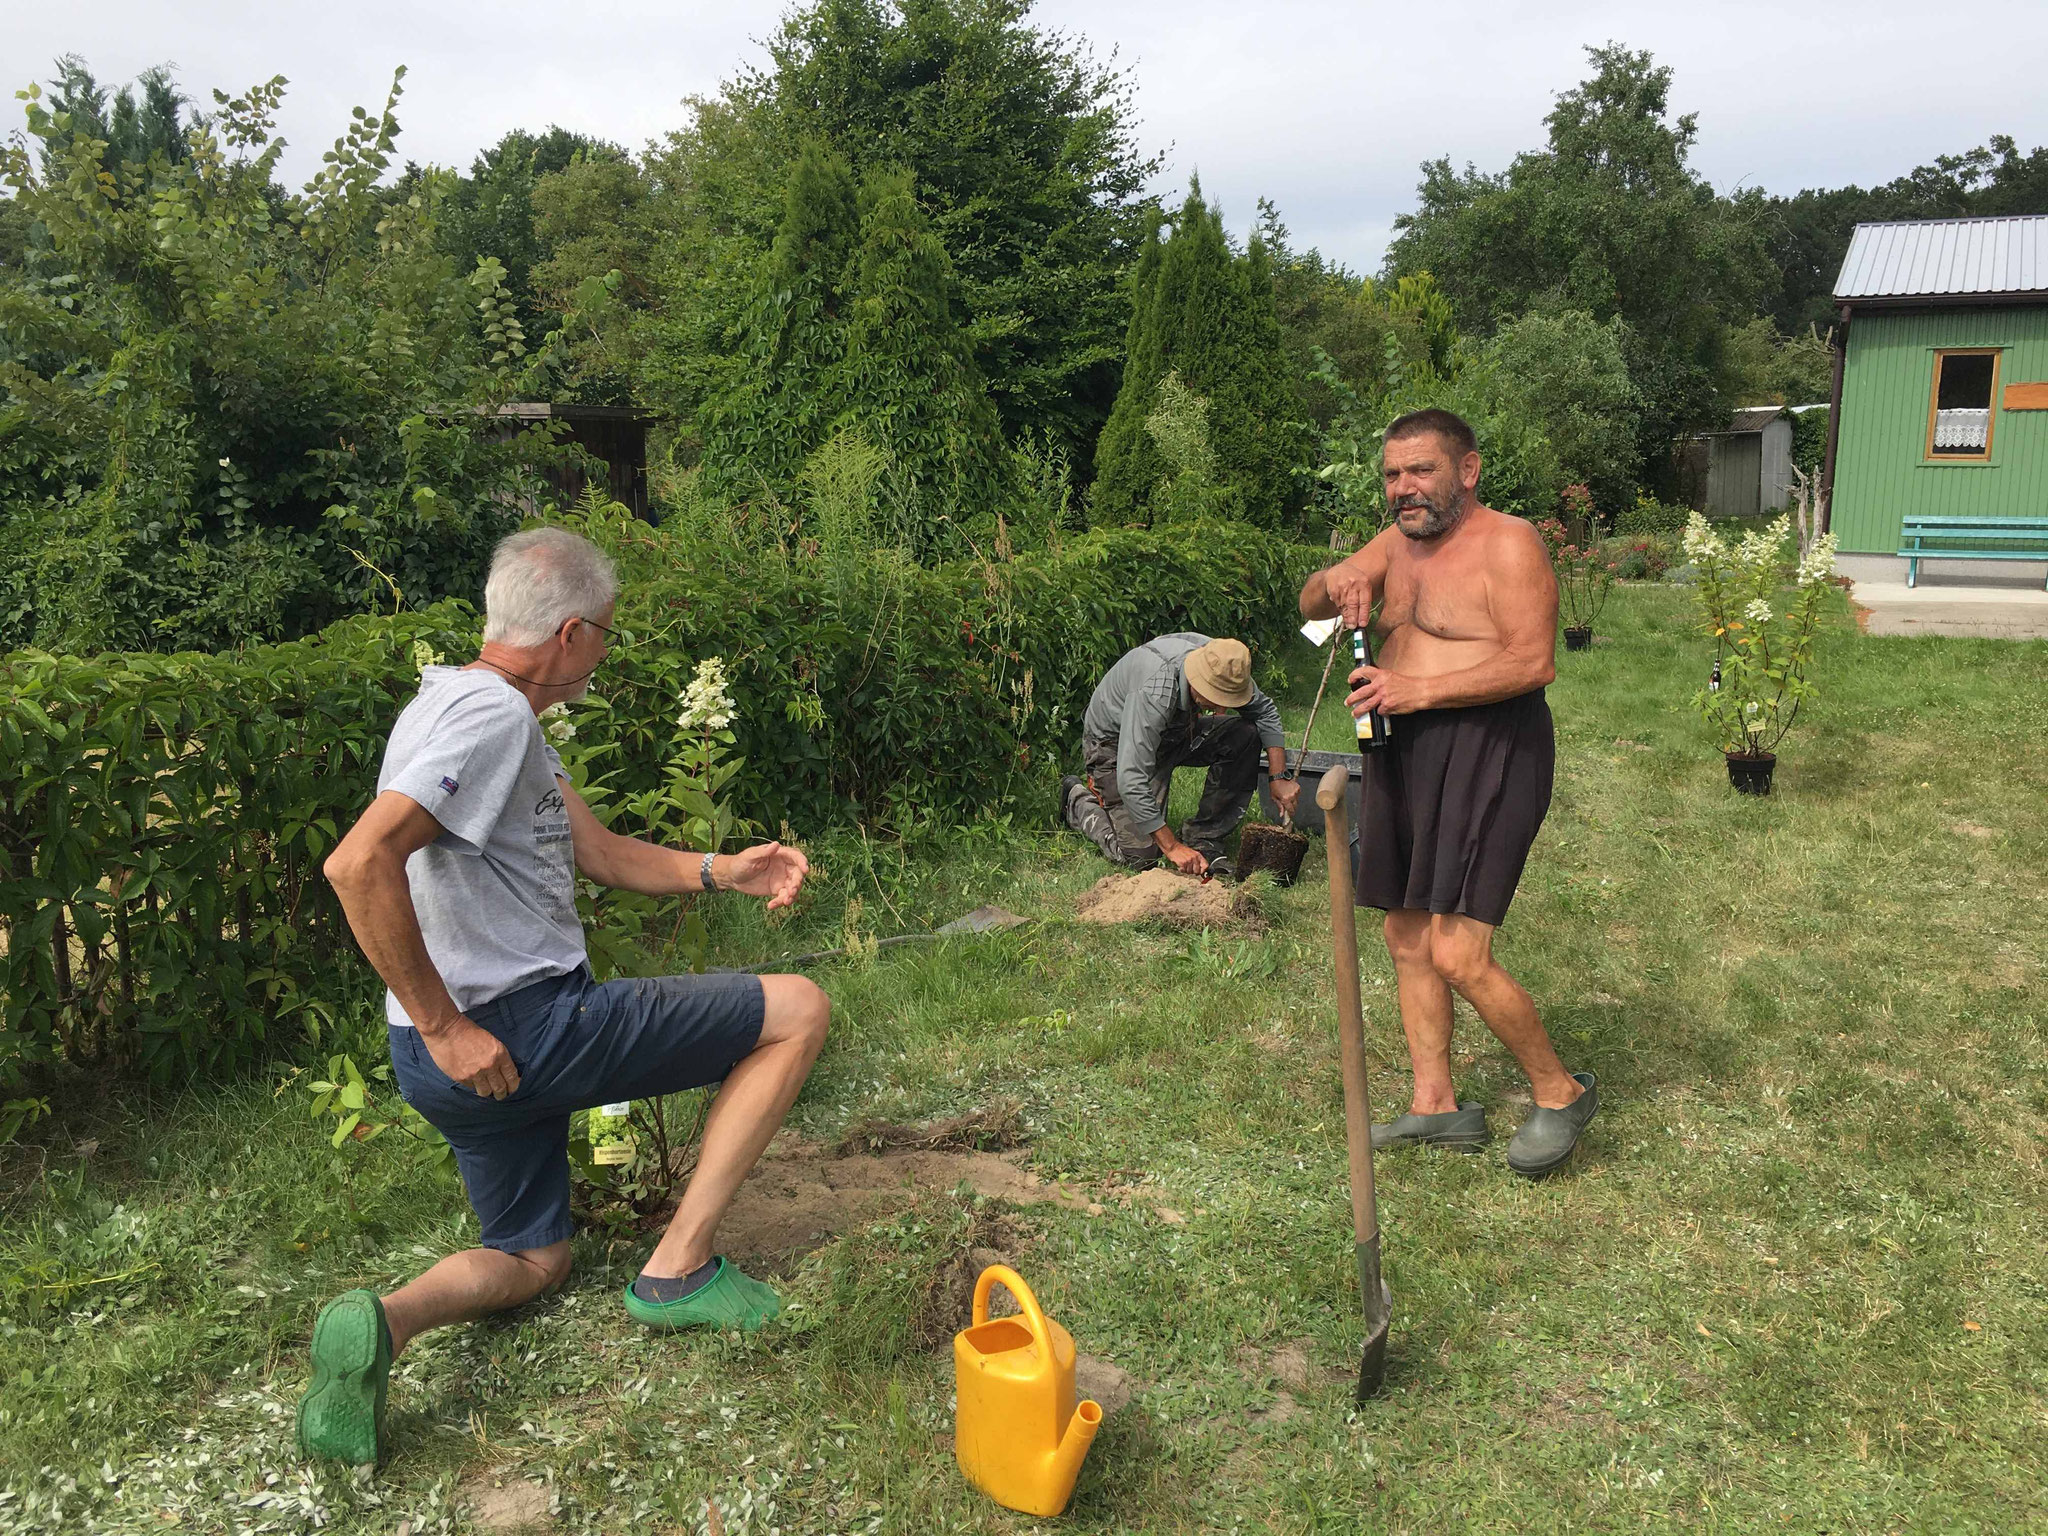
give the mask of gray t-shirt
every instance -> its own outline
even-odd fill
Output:
[[[442,834],[407,860],[408,882],[428,953],[458,1007],[466,1010],[529,984],[571,972],[585,963],[585,942],[575,907],[575,869],[571,825],[559,782],[562,766],[526,698],[489,669],[423,668],[420,691],[396,721],[383,761],[377,792],[398,791],[422,806],[443,828]],[[396,997],[387,993],[387,1018],[394,1027],[412,1027]]]

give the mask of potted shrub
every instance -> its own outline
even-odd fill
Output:
[[[1789,603],[1774,608],[1782,580],[1791,519],[1782,516],[1766,528],[1748,533],[1731,546],[1695,511],[1687,523],[1683,547],[1696,572],[1695,586],[1704,627],[1717,643],[1713,675],[1693,702],[1717,733],[1736,790],[1759,795],[1770,793],[1777,747],[1813,690],[1807,679],[1816,629],[1834,565],[1834,535],[1818,536],[1793,571],[1794,590]]]
[[[1612,590],[1616,566],[1589,538],[1584,547],[1573,541],[1565,525],[1556,518],[1546,518],[1537,524],[1548,549],[1559,592],[1560,611],[1567,650],[1576,651],[1590,649],[1593,625]],[[1583,486],[1571,486],[1565,491],[1565,503],[1575,517],[1590,517],[1590,499]],[[1583,506],[1574,501],[1574,492],[1586,497]]]

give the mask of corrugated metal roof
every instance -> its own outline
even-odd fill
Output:
[[[1759,432],[1772,422],[1784,414],[1784,408],[1776,406],[1738,408],[1732,412],[1727,431],[1738,433],[1747,432]]]
[[[1833,292],[1838,300],[1927,298],[2039,293],[2048,299],[2048,215],[1857,224]]]

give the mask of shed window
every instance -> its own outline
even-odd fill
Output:
[[[1993,426],[1992,411],[1998,365],[1997,350],[1941,351],[1936,356],[1926,458],[1942,460],[1986,460],[1990,456]]]

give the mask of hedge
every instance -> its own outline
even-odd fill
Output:
[[[158,1080],[240,1062],[281,1025],[317,1032],[333,1015],[332,954],[346,939],[337,906],[316,865],[373,787],[383,738],[415,679],[412,645],[461,646],[473,632],[466,609],[454,604],[428,613],[347,620],[310,639],[224,655],[110,654],[87,658],[21,650],[0,661],[0,754],[15,767],[0,806],[0,985],[0,1088],[12,1087],[54,1059],[142,1065]]]
[[[25,650],[0,658],[0,750],[18,768],[0,804],[1,1089],[17,1086],[57,1059],[138,1065],[159,1080],[237,1067],[282,1030],[319,1037],[342,1002],[339,958],[354,948],[317,864],[371,795],[388,728],[417,683],[417,644],[462,660],[477,644],[474,611],[453,601],[423,612],[347,620],[307,640],[226,654],[60,656]],[[801,831],[901,811],[956,820],[1006,805],[1077,750],[1078,719],[1098,675],[1125,649],[1156,633],[1189,628],[1246,639],[1266,687],[1279,687],[1300,579],[1330,555],[1232,525],[1077,536],[1060,551],[922,570],[885,553],[846,563],[689,550],[656,528],[607,515],[577,523],[616,554],[626,586],[615,625],[632,637],[613,650],[575,722],[603,803],[654,784],[672,750],[681,695],[699,658],[724,655],[737,705],[739,812],[773,828],[785,820]]]

